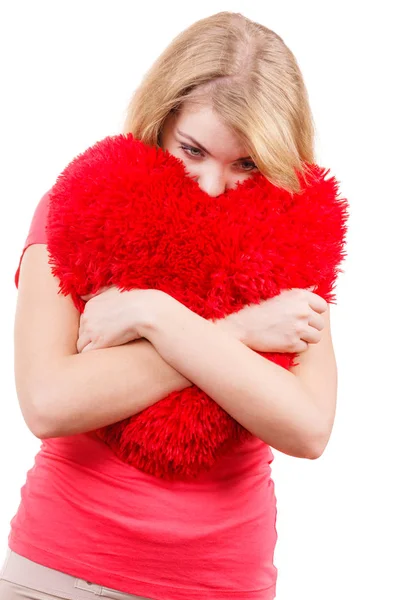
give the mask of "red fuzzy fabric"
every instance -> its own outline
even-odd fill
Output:
[[[330,302],[334,302],[333,289],[345,251],[348,210],[347,199],[338,199],[338,184],[334,177],[326,178],[329,171],[313,164],[306,180],[298,174],[303,192],[291,194],[273,185],[260,172],[218,197],[209,197],[190,177],[181,161],[162,149],[146,145],[129,134],[106,138],[76,157],[59,176],[51,192],[47,232],[52,271],[60,280],[61,293],[71,295],[81,313],[85,304],[79,296],[95,292],[103,286],[115,285],[122,289],[161,289],[206,319],[221,318],[249,304],[273,297],[284,289],[317,285],[315,292]],[[138,414],[95,432],[121,459],[153,475],[170,479],[189,479],[212,467],[215,461],[250,434],[199,388],[193,386],[180,392],[175,392]],[[295,363],[296,355],[288,353],[259,353],[287,369]]]

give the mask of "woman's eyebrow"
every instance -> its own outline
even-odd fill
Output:
[[[203,151],[211,156],[214,156],[196,140],[191,136],[177,129],[177,133],[178,133],[182,136],[187,138],[198,147]],[[242,157],[237,159],[238,161],[243,160],[251,159],[250,155],[245,157]]]

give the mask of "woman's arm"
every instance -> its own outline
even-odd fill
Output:
[[[34,244],[26,250],[21,265],[15,323],[15,377],[17,393],[23,416],[28,427],[37,438],[64,436],[85,432],[116,422],[137,413],[173,392],[181,390],[193,384],[164,361],[148,340],[143,339],[121,346],[96,350],[78,355],[76,347],[80,316],[71,299],[58,293],[58,280],[52,275],[48,262],[48,254],[45,244]]]
[[[313,458],[319,457],[326,442],[326,419],[312,394],[299,377],[254,352],[238,340],[190,310],[167,294],[154,290],[157,299],[140,306],[134,311],[138,319],[136,327],[139,334],[149,340],[166,361],[214,399],[221,407],[253,434],[280,451],[296,457]]]
[[[157,350],[149,341],[141,339],[125,345],[77,354],[76,346],[80,317],[71,299],[58,293],[58,282],[51,273],[46,246],[36,243],[26,250],[21,266],[15,326],[15,373],[17,393],[24,419],[32,432],[39,438],[64,436],[85,432],[126,418],[157,402],[172,391],[183,389],[195,383],[218,402],[229,413],[251,431],[281,451],[294,456],[314,457],[316,445],[312,444],[311,426],[318,420],[309,398],[299,383],[286,379],[295,376],[259,356],[220,327],[203,319],[177,303],[187,318],[189,313],[193,328],[188,328],[186,318],[176,330],[170,320],[172,314],[164,314],[166,327],[157,338],[157,328],[152,323],[146,335],[156,344]],[[169,333],[174,344],[177,354],[173,356],[167,351]],[[253,357],[262,371],[254,380],[254,363],[249,356]],[[173,364],[182,363],[182,373]],[[193,380],[186,375],[193,370]],[[286,389],[290,395],[283,397]]]

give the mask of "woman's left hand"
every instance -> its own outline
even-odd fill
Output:
[[[144,308],[153,290],[136,289],[128,291],[121,291],[115,286],[102,288],[95,294],[91,294],[81,297],[87,302],[84,311],[81,315],[77,348],[79,353],[91,350],[121,345],[143,337],[138,331],[137,326],[143,318]]]

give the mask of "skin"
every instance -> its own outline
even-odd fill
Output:
[[[227,190],[235,188],[238,183],[252,177],[258,168],[247,154],[242,142],[219,118],[210,105],[185,102],[178,113],[171,112],[164,124],[159,140],[161,147],[183,162],[188,173],[208,195],[215,197]],[[299,295],[296,290],[283,290],[279,296],[260,305],[248,307],[215,323],[230,332],[251,348],[259,351],[304,352],[309,345],[319,343],[324,325],[322,314],[327,308],[325,301],[310,292],[306,295]],[[135,339],[137,333],[132,328],[131,298],[126,293],[122,295],[116,287],[99,289],[96,304],[91,303],[86,309],[81,321],[80,334],[77,345],[78,352],[83,352],[96,348],[122,344]],[[82,298],[87,301],[94,297],[90,294]],[[104,323],[104,315],[108,316],[107,324]],[[138,294],[138,290],[131,293]]]
[[[248,155],[240,140],[228,127],[223,124],[211,107],[207,105],[198,107],[190,104],[184,104],[182,109],[177,115],[173,113],[168,117],[164,125],[161,140],[161,147],[183,161],[191,177],[198,182],[200,188],[210,196],[215,197],[227,190],[235,188],[237,183],[249,178],[258,168]],[[197,143],[182,134],[187,134],[199,143],[206,151],[202,150]]]
[[[336,368],[330,334],[329,308],[325,300],[307,290],[299,290],[291,305],[296,305],[299,310],[293,311],[294,337],[301,337],[313,343],[313,352],[303,352],[301,363],[290,372],[259,356],[238,337],[204,319],[168,295],[158,290],[133,290],[121,293],[115,287],[85,298],[88,302],[81,319],[77,351],[84,352],[106,346],[105,338],[117,340],[119,331],[124,341],[144,338],[148,340],[166,362],[190,381],[202,389],[249,431],[275,448],[290,455],[315,458],[321,455],[328,441],[332,429],[336,402]],[[184,162],[189,174],[207,194],[214,197],[235,186],[256,171],[256,167],[248,156],[239,139],[219,119],[209,106],[188,105],[177,115],[170,115],[164,126],[161,138],[162,147]],[[262,334],[256,340],[257,348],[268,351],[266,319],[268,300],[250,311],[243,308],[241,323],[243,330],[248,330],[251,322],[254,334],[258,328]],[[110,320],[111,309],[115,312]],[[187,135],[198,141],[193,142]]]

